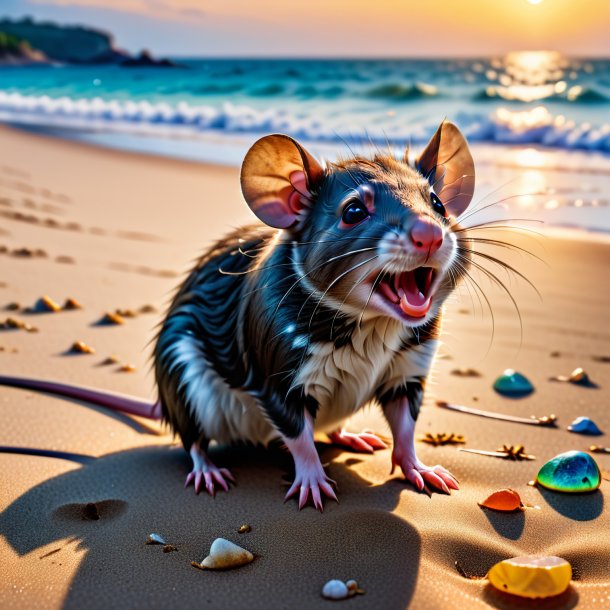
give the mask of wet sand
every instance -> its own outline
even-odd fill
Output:
[[[484,302],[465,286],[447,306],[444,341],[418,424],[418,434],[448,432],[465,435],[467,448],[493,450],[504,444],[523,444],[536,461],[516,462],[458,452],[458,446],[418,445],[419,456],[426,464],[443,464],[460,480],[461,490],[449,496],[420,494],[390,471],[390,451],[366,455],[345,452],[320,440],[319,449],[330,476],[338,481],[340,504],[328,503],[323,515],[308,507],[299,513],[294,502],[283,504],[282,478],[290,471],[290,458],[279,450],[215,448],[216,461],[231,468],[239,485],[213,499],[182,487],[190,463],[185,453],[159,425],[72,401],[16,389],[0,388],[0,445],[64,452],[65,459],[0,452],[0,608],[68,607],[326,608],[332,603],[319,597],[325,580],[355,578],[367,593],[343,603],[352,608],[586,608],[610,606],[608,480],[592,495],[563,495],[527,486],[545,461],[563,451],[610,444],[606,436],[590,437],[569,433],[565,427],[577,416],[588,415],[604,430],[610,430],[608,399],[610,335],[607,324],[610,246],[590,241],[515,236],[503,231],[502,237],[530,249],[547,263],[504,250],[496,252],[524,273],[542,294],[542,302],[530,287],[499,272],[519,306],[523,327],[508,296],[476,275],[494,310],[494,330]],[[68,296],[79,300],[83,309],[42,314],[0,309],[1,322],[11,316],[37,327],[39,332],[0,331],[0,372],[65,381],[151,398],[155,395],[149,357],[156,324],[181,275],[207,243],[252,218],[241,198],[237,170],[102,150],[0,128],[0,247],[0,308],[12,303],[29,308],[44,294],[61,304]],[[484,581],[465,580],[454,567],[456,560],[468,574],[482,576],[498,560],[528,553],[561,555],[572,563],[576,577],[566,594],[545,602],[521,600],[496,591]],[[201,561],[215,537],[226,537],[255,553],[255,562],[228,573],[203,572],[190,567],[191,560]],[[524,417],[557,414],[558,428],[537,428],[444,411],[435,406],[436,399]],[[519,401],[500,397],[491,387],[496,376],[509,366],[529,376],[537,391]],[[517,490],[525,503],[541,507],[513,514],[485,512],[476,503],[503,486]],[[105,312],[151,304],[156,311],[125,318],[122,325],[96,325]],[[381,415],[374,406],[356,417],[348,427],[389,433]],[[578,365],[586,369],[598,388],[550,382],[549,376],[568,373]],[[151,531],[160,533],[179,550],[169,553],[143,543]],[[95,348],[95,354],[65,354],[78,339]],[[481,377],[451,374],[455,368],[474,368]],[[610,455],[595,455],[602,470],[610,471]],[[96,503],[100,519],[87,519],[87,503]],[[47,255],[13,255],[20,248]],[[243,522],[252,525],[251,533],[237,534]],[[133,373],[119,371],[125,362],[136,366]],[[101,365],[113,353],[118,362]]]

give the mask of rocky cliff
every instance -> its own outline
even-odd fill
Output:
[[[87,64],[114,63],[128,66],[159,66],[164,67],[173,65],[169,60],[156,60],[146,52],[134,59],[128,52],[116,48],[111,34],[93,28],[82,26],[64,26],[49,22],[36,22],[28,17],[20,20],[0,19],[0,32],[7,40],[18,41],[29,46],[29,51],[38,50],[41,58],[45,57],[56,62],[77,64],[82,63]],[[6,62],[0,54],[0,61]]]

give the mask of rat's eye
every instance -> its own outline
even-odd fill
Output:
[[[445,208],[443,204],[436,194],[432,192],[431,195],[431,203],[434,210],[440,215],[447,218],[447,213]]]
[[[364,203],[356,199],[354,199],[347,203],[342,212],[342,220],[345,225],[354,225],[361,222],[370,216],[369,212]]]

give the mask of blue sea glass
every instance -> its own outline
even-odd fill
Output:
[[[533,392],[534,388],[531,382],[522,374],[511,369],[506,369],[502,375],[498,377],[494,383],[494,389],[499,393],[508,396],[514,397],[525,396]]]
[[[568,426],[568,430],[572,432],[583,434],[592,435],[599,435],[604,434],[595,423],[594,421],[587,417],[578,417]]]
[[[596,462],[589,454],[579,451],[570,451],[556,456],[542,466],[537,476],[537,483],[551,490],[569,493],[579,493],[597,490],[601,483],[601,472]]]

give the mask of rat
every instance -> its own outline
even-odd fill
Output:
[[[408,149],[402,158],[378,152],[322,164],[296,140],[282,133],[265,136],[253,144],[242,163],[240,180],[244,199],[262,223],[237,229],[204,253],[175,295],[157,335],[153,359],[159,399],[154,405],[135,399],[62,384],[1,376],[0,383],[57,393],[147,417],[165,420],[180,437],[193,462],[185,486],[193,484],[197,494],[203,486],[212,495],[236,482],[230,471],[213,463],[207,452],[209,442],[264,444],[280,439],[294,459],[295,477],[285,499],[298,495],[299,510],[310,500],[322,511],[324,497],[336,500],[335,483],[326,474],[314,444],[314,432],[326,433],[332,442],[363,453],[386,448],[384,440],[371,432],[350,433],[343,426],[346,420],[371,401],[379,405],[392,433],[392,472],[398,466],[408,481],[421,491],[427,485],[447,493],[460,488],[457,479],[443,466],[426,467],[416,456],[414,430],[441,332],[442,305],[469,268],[470,256],[457,250],[458,217],[469,207],[474,191],[474,163],[466,140],[455,124],[444,120],[420,155],[412,159]]]

